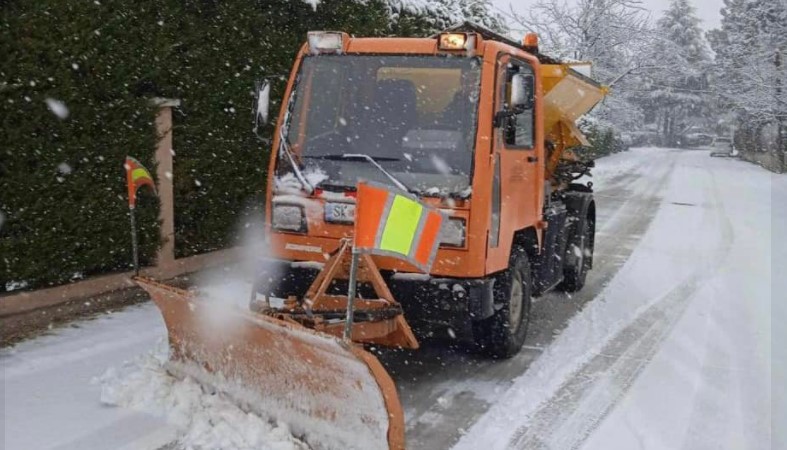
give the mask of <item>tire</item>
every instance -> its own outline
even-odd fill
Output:
[[[564,267],[564,279],[560,287],[563,291],[572,293],[581,290],[584,286],[588,272],[592,264],[593,251],[594,251],[593,239],[594,227],[592,222],[589,218],[580,222],[580,228],[579,232],[570,243],[568,251],[573,253],[572,257],[563,259],[567,261]]]
[[[488,356],[498,359],[506,359],[512,357],[518,353],[525,341],[530,320],[532,290],[531,271],[526,252],[521,249],[516,249],[508,269],[496,277],[494,288],[494,314],[490,317],[474,324],[474,339],[479,350]]]

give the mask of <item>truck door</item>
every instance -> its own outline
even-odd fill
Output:
[[[540,84],[537,74],[532,65],[511,55],[502,55],[497,61],[495,114],[496,126],[493,136],[493,159],[494,168],[490,231],[487,265],[487,273],[505,269],[508,265],[513,237],[516,231],[528,227],[537,225],[540,220],[543,201],[544,178],[543,169],[543,144],[542,133],[538,131],[540,104],[538,95]],[[512,84],[516,79],[515,74],[533,75],[536,95],[532,107],[512,115],[511,100]]]

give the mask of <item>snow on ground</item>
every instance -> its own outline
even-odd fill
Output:
[[[787,253],[784,247],[786,238],[783,233],[787,228],[787,176],[772,176],[771,204],[773,208],[771,212],[772,224],[771,230],[783,230],[782,233],[772,233],[780,243],[772,242],[772,272],[771,342],[782,343],[787,342],[787,309]],[[772,411],[771,425],[772,435],[772,448],[787,448],[787,413],[787,345],[776,345],[771,348],[772,354],[771,377],[772,395],[771,399]]]
[[[772,253],[787,252],[784,229],[772,228],[771,213],[787,204],[787,179],[774,176],[769,180],[757,166],[736,167],[735,177],[730,176],[715,185],[717,195],[723,199],[724,212],[730,212],[729,234],[721,236],[728,250],[716,271],[703,279],[692,294],[687,308],[653,358],[631,387],[628,393],[586,443],[584,449],[633,448],[657,449],[785,448],[771,445],[771,301],[776,301],[779,291],[771,283],[776,275],[771,264]],[[777,203],[768,201],[772,192]]]
[[[634,149],[626,152],[622,152],[604,157],[596,162],[596,167],[591,170],[592,176],[583,178],[577,181],[579,183],[585,183],[589,182],[593,183],[595,189],[599,190],[613,183],[618,178],[630,173],[637,172],[635,167],[646,165],[650,162],[648,154],[653,153],[657,154],[662,150],[658,149],[647,149]]]
[[[772,255],[787,253],[785,227],[772,227],[772,212],[778,210],[784,224],[783,206],[787,203],[787,178],[771,175],[758,167],[734,160],[711,159],[706,152],[684,152],[671,176],[656,217],[629,260],[603,292],[578,315],[527,372],[516,380],[501,402],[492,407],[457,444],[456,449],[495,448],[679,449],[728,448],[771,448],[771,303],[786,290],[772,276]],[[640,149],[655,156],[671,150]]]
[[[166,335],[164,325],[155,306],[151,303],[133,307],[89,321],[78,322],[71,327],[54,330],[51,335],[40,337],[0,351],[0,359],[2,363],[4,444],[6,449],[102,449],[108,446],[118,449],[156,449],[172,441],[177,435],[176,429],[154,416],[125,409],[107,407],[100,402],[101,386],[90,382],[110,367],[122,365],[126,360],[149,351]]]

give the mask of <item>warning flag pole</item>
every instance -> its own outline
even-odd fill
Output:
[[[139,276],[139,268],[138,247],[137,232],[136,228],[135,215],[135,207],[130,205],[129,207],[130,215],[131,234],[132,240],[133,263],[135,276]]]
[[[145,167],[135,159],[127,156],[124,165],[126,171],[130,217],[132,243],[133,263],[135,276],[139,276],[139,262],[138,239],[136,226],[135,213],[136,197],[137,191],[140,187],[145,185],[150,186],[156,193],[155,184],[152,177]]]
[[[360,255],[378,255],[397,258],[411,264],[425,273],[429,272],[434,261],[439,244],[443,221],[443,216],[441,212],[421,202],[418,198],[403,191],[395,191],[384,185],[362,181],[356,185],[356,210],[352,243],[352,255],[348,279],[348,298],[344,336],[345,340],[352,341],[352,332],[358,270]]]

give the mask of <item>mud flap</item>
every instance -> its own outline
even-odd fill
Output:
[[[179,376],[191,376],[201,383],[227,395],[243,408],[269,418],[286,423],[295,435],[301,437],[314,449],[404,449],[404,416],[393,381],[377,359],[361,347],[287,321],[237,309],[221,312],[222,318],[216,318],[217,312],[189,292],[151,280],[137,277],[135,281],[148,292],[160,310],[168,330],[170,349],[169,370]]]

